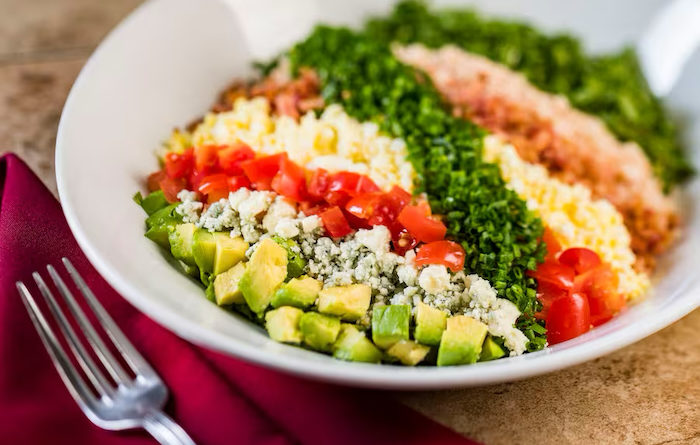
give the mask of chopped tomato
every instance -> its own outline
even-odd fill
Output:
[[[362,193],[351,199],[345,205],[345,210],[356,217],[363,219],[368,219],[375,213],[375,209],[380,205],[382,198],[382,193]]]
[[[330,176],[328,172],[324,169],[319,168],[314,171],[311,176],[307,187],[307,191],[310,197],[315,200],[322,200],[326,194],[329,184],[330,180]]]
[[[554,301],[569,294],[569,289],[563,289],[548,282],[543,281],[538,283],[537,292],[537,298],[542,304],[542,310],[535,314],[535,317],[541,319],[546,319],[549,309]]]
[[[416,253],[415,264],[418,267],[429,264],[440,264],[444,265],[454,272],[462,270],[464,266],[465,252],[461,245],[452,241],[444,240],[427,243],[419,247]]]
[[[590,309],[588,300],[584,295],[577,293],[573,293],[553,301],[547,315],[546,322],[548,343],[553,345],[576,337],[586,332],[590,329],[591,321]]]
[[[618,312],[624,308],[625,304],[624,296],[618,292],[617,288],[618,282],[617,278],[608,265],[601,265],[597,267],[577,276],[574,283],[574,291],[584,294],[588,297],[591,314],[591,324],[597,326],[608,321]]]
[[[371,229],[372,225],[365,219],[360,218],[354,215],[343,208],[340,208],[342,212],[349,224],[352,229]]]
[[[418,244],[418,240],[414,237],[398,222],[394,222],[389,225],[390,233],[391,231],[393,250],[400,255],[404,255],[409,250],[413,249]]]
[[[432,211],[428,202],[424,200],[421,200],[417,202],[416,206],[422,210],[424,212],[425,216],[430,216],[432,215]]]
[[[273,190],[279,194],[297,201],[303,201],[306,197],[306,173],[304,169],[286,157],[281,160],[279,171],[272,180],[271,186]]]
[[[257,190],[270,190],[272,181],[275,176],[279,171],[282,160],[287,158],[287,153],[278,153],[280,154],[271,155],[245,161],[240,164],[245,174]]]
[[[174,179],[187,177],[191,174],[194,167],[194,149],[189,148],[180,154],[172,152],[167,153],[164,158],[165,170],[168,176]]]
[[[195,167],[198,173],[208,174],[214,172],[218,166],[218,152],[221,147],[216,145],[203,145],[203,146],[194,147]]]
[[[557,255],[561,250],[562,248],[560,244],[555,237],[551,229],[550,230],[547,226],[544,230],[543,238],[542,239],[545,244],[547,248],[547,254],[545,260],[551,260],[556,259]]]
[[[387,200],[390,203],[392,211],[394,211],[397,218],[401,210],[407,205],[411,202],[411,195],[401,187],[394,185],[390,191],[386,194]]]
[[[177,195],[182,189],[186,188],[186,183],[184,179],[174,179],[166,176],[160,181],[159,186],[163,192],[165,197],[168,202],[173,203],[178,201]]]
[[[333,206],[319,214],[323,222],[325,229],[332,237],[337,238],[342,237],[351,233],[352,229],[340,208],[336,206]]]
[[[255,154],[251,148],[246,144],[242,143],[238,143],[222,149],[218,153],[219,165],[226,174],[233,176],[238,176],[244,174],[240,164],[243,162],[254,158]]]
[[[152,192],[160,189],[160,182],[168,176],[164,170],[159,170],[149,175],[147,179],[147,188],[149,192]]]
[[[202,178],[198,190],[201,193],[207,196],[207,200],[211,203],[228,196],[229,192],[229,185],[227,176],[223,174],[214,174]]]
[[[597,267],[602,263],[598,255],[592,250],[585,248],[568,248],[559,255],[558,260],[560,263],[573,268],[577,274],[581,274]]]
[[[227,182],[229,191],[234,192],[241,188],[249,188],[251,184],[247,177],[242,175],[238,176],[232,176],[228,178]]]
[[[358,181],[356,188],[356,193],[368,193],[379,192],[382,190],[367,176],[362,175]]]
[[[425,214],[425,207],[413,206],[408,205],[402,209],[398,217],[398,221],[418,240],[424,242],[438,241],[443,239],[446,233],[446,227],[442,222],[430,217]]]
[[[534,271],[528,271],[528,275],[536,279],[539,283],[543,282],[547,282],[562,289],[572,289],[574,282],[575,272],[573,268],[559,263],[555,261],[547,261],[537,266],[539,267]]]
[[[299,208],[306,216],[313,215],[317,215],[321,213],[327,209],[328,205],[324,203],[317,204],[307,201],[303,201],[299,204]]]

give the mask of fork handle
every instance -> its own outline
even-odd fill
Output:
[[[147,430],[161,445],[197,445],[189,436],[175,421],[161,411],[155,411],[146,415],[143,421],[143,428]]]

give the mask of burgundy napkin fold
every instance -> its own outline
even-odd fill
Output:
[[[353,389],[301,379],[248,364],[186,342],[137,311],[116,293],[97,273],[83,255],[70,232],[58,202],[19,158],[10,154],[0,157],[0,436],[2,443],[127,445],[156,443],[142,431],[106,432],[92,425],[83,415],[63,385],[39,339],[15,290],[16,279],[30,284],[32,270],[44,270],[47,263],[58,264],[63,255],[70,259],[126,334],[160,374],[170,389],[171,396],[166,411],[189,432],[199,444],[373,444],[470,444],[474,443],[397,402],[387,392]]]

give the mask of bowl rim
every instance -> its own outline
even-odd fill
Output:
[[[558,370],[600,357],[637,341],[669,325],[700,306],[700,298],[675,298],[653,317],[645,317],[646,323],[634,322],[617,330],[564,349],[550,348],[527,355],[527,360],[517,357],[465,366],[447,367],[404,367],[344,362],[338,362],[330,366],[321,365],[317,362],[299,357],[257,348],[219,332],[203,327],[187,318],[184,314],[163,306],[142,293],[123,276],[95,246],[87,234],[76,211],[76,204],[66,180],[70,170],[64,160],[64,154],[68,149],[63,142],[66,118],[75,105],[75,96],[108,42],[137,17],[145,13],[164,0],[149,0],[136,8],[106,36],[82,68],[71,89],[62,111],[57,133],[55,159],[57,185],[63,212],[74,236],[89,261],[111,286],[130,303],[154,321],[193,343],[260,365],[306,378],[354,386],[387,389],[435,389],[477,386],[521,379]],[[700,294],[700,280],[686,280],[675,292],[692,292]]]

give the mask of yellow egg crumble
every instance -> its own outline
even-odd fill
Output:
[[[209,113],[190,135],[177,130],[167,143],[169,150],[179,151],[184,142],[199,146],[206,144],[230,144],[241,141],[247,144],[256,152],[266,154],[286,152],[292,160],[311,169],[323,168],[329,171],[351,171],[368,175],[380,188],[387,189],[394,185],[399,185],[411,193],[413,188],[414,170],[407,158],[406,146],[403,140],[380,135],[377,124],[359,122],[346,114],[340,105],[329,105],[318,118],[311,112],[304,115],[298,122],[287,116],[272,116],[268,100],[258,97],[251,99],[240,98],[236,101],[232,110],[220,113]]]
[[[573,247],[587,247],[598,253],[603,261],[609,264],[619,279],[618,290],[625,295],[628,300],[634,299],[643,293],[649,285],[649,277],[645,274],[636,272],[633,267],[636,258],[630,247],[630,236],[618,211],[607,200],[593,199],[589,189],[581,185],[569,185],[551,177],[544,167],[526,162],[517,153],[514,147],[504,142],[496,136],[488,136],[484,142],[484,156],[487,161],[498,164],[502,175],[508,186],[527,202],[528,207],[539,214],[546,226],[550,228],[564,248]]]

